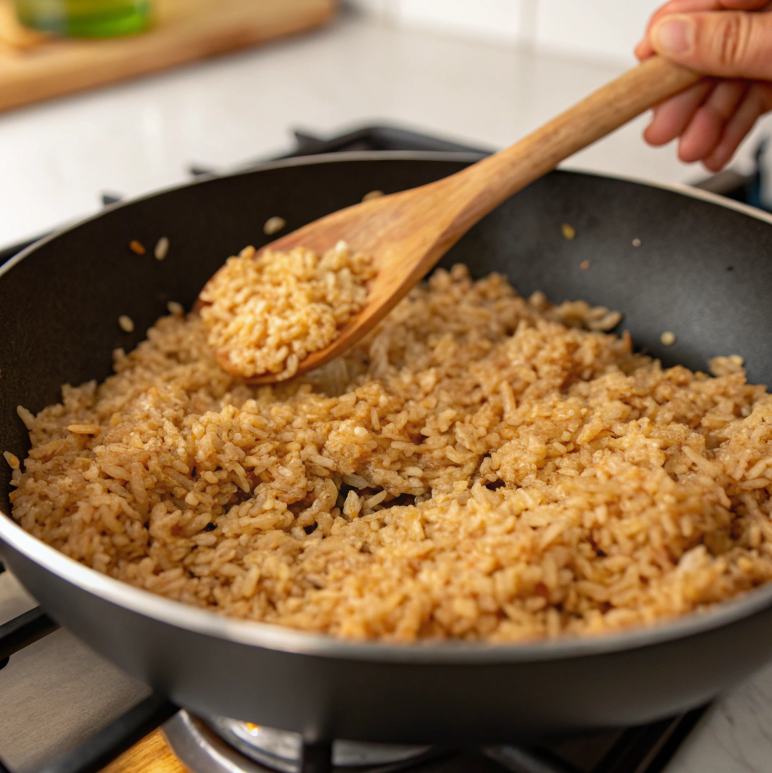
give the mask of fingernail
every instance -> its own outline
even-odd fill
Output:
[[[692,49],[694,42],[694,26],[692,21],[688,16],[667,17],[653,28],[653,42],[659,53],[668,54],[686,54]]]

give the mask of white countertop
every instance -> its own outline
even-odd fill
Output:
[[[477,43],[395,29],[346,16],[329,27],[310,35],[144,79],[0,115],[0,247],[97,211],[102,191],[133,196],[187,180],[187,166],[194,161],[223,169],[288,148],[290,127],[305,127],[325,134],[372,122],[396,123],[491,147],[506,146],[625,68],[611,65],[550,57],[503,45]],[[772,768],[772,666],[723,699],[701,722],[668,768],[666,773],[768,773]],[[570,166],[660,181],[690,181],[706,175],[702,170],[678,163],[673,146],[654,151],[639,139],[646,119],[640,119],[572,159]],[[0,685],[12,677],[10,668],[0,678]],[[128,683],[126,693],[137,694],[138,687]]]

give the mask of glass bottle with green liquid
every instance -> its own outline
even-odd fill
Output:
[[[22,24],[33,29],[76,37],[107,38],[138,33],[148,28],[151,20],[151,0],[15,0],[17,16]]]

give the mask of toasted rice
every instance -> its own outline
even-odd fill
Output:
[[[230,372],[245,378],[271,373],[280,381],[294,376],[301,361],[308,355],[323,348],[333,341],[342,327],[363,307],[367,297],[366,282],[375,274],[370,256],[352,253],[343,241],[322,256],[300,246],[288,252],[265,251],[257,256],[253,247],[248,247],[237,257],[231,257],[200,294],[204,305],[201,310],[210,346],[214,348],[219,362]]]
[[[461,266],[416,289],[359,348],[308,377],[274,387],[249,388],[217,367],[198,316],[162,318],[133,353],[115,352],[115,374],[104,383],[63,388],[63,401],[33,416],[21,408],[33,445],[22,470],[14,471],[13,515],[25,529],[89,567],[157,594],[225,614],[354,639],[412,640],[448,638],[505,642],[595,634],[655,622],[705,608],[772,580],[772,400],[763,387],[747,385],[740,358],[716,359],[714,378],[632,353],[631,340],[579,327],[613,322],[609,312],[574,303],[552,308],[540,294],[526,301],[498,274],[473,283]],[[95,436],[67,430],[72,425],[99,425]]]

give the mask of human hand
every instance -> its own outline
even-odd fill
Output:
[[[686,162],[702,161],[710,171],[718,171],[727,163],[760,116],[772,109],[772,3],[767,0],[671,0],[656,12],[649,23],[645,39],[635,48],[636,56],[642,60],[656,53],[701,73],[711,76],[655,108],[652,122],[644,133],[645,140],[655,146],[663,145],[679,137],[679,158]]]

